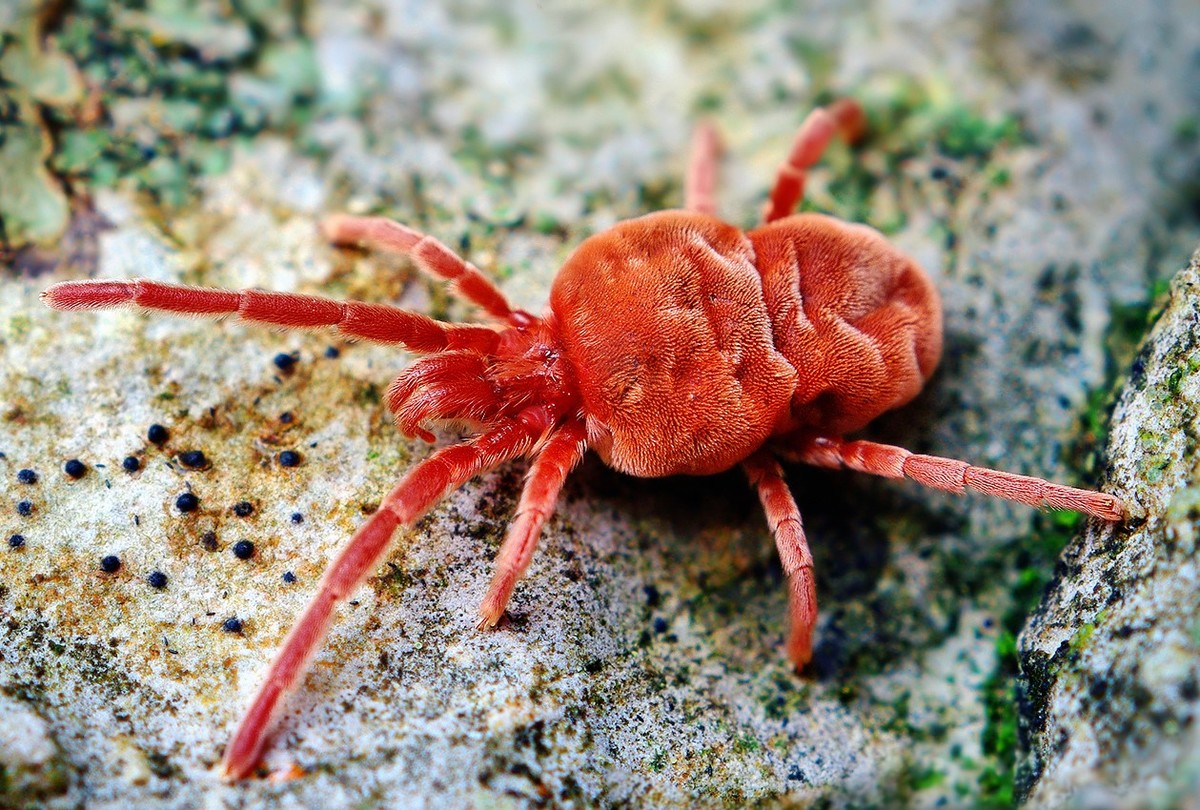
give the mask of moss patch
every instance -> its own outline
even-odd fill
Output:
[[[312,45],[304,31],[301,4],[265,1],[235,4],[230,11],[219,3],[184,3],[173,0],[143,0],[117,4],[94,0],[77,0],[27,29],[0,35],[0,113],[7,119],[0,157],[6,179],[18,178],[23,194],[3,194],[4,239],[9,247],[52,240],[65,229],[68,215],[66,195],[85,195],[88,190],[127,180],[161,204],[177,207],[191,199],[194,178],[226,170],[234,143],[267,130],[293,132],[313,116],[319,81]]]
[[[836,144],[827,156],[832,169],[826,197],[819,190],[803,203],[804,210],[825,211],[848,221],[866,223],[887,234],[898,232],[906,225],[905,207],[895,195],[910,180],[906,166],[914,161],[929,166],[930,179],[943,184],[952,201],[962,192],[963,184],[958,178],[987,176],[989,186],[1002,186],[1008,183],[1009,171],[1002,160],[1004,152],[1030,140],[1017,117],[1006,114],[985,114],[961,103],[944,82],[903,78],[854,89],[848,95],[861,101],[867,116],[867,135],[852,151]],[[954,229],[945,224],[945,239],[951,239]]]
[[[991,808],[1013,807],[1015,800],[1016,755],[1018,743],[1018,714],[1017,707],[1019,666],[1016,637],[1023,627],[1029,614],[1036,608],[1052,578],[1059,555],[1080,528],[1083,516],[1073,512],[1050,512],[1039,517],[1035,532],[1022,541],[1014,556],[1018,566],[1015,572],[1016,586],[1013,592],[1013,602],[1004,613],[996,643],[996,667],[984,684],[983,691],[986,719],[981,749],[986,757],[980,776],[979,806]]]

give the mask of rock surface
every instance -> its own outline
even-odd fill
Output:
[[[727,140],[720,206],[733,222],[749,226],[798,122],[819,96],[848,92],[864,100],[878,131],[859,153],[836,147],[810,184],[815,206],[873,223],[927,266],[946,298],[948,355],[932,386],[910,407],[881,421],[874,435],[917,449],[1064,480],[1090,392],[1105,383],[1115,313],[1137,308],[1198,240],[1187,182],[1197,168],[1194,4],[982,2],[819,4],[801,16],[780,3],[655,2],[588,11],[515,3],[367,1],[309,3],[304,18],[266,12],[253,23],[216,19],[214,2],[181,23],[169,2],[117,20],[181,72],[219,65],[230,77],[213,110],[175,104],[153,77],[106,98],[110,144],[87,179],[61,245],[18,250],[0,278],[0,707],[30,730],[0,749],[0,805],[116,807],[426,805],[474,806],[803,803],[1003,804],[1011,790],[1013,711],[1001,659],[1007,618],[1024,616],[1017,597],[1050,576],[1046,518],[979,497],[957,500],[902,484],[800,469],[790,473],[814,546],[823,609],[814,677],[796,680],[782,656],[786,596],[764,522],[742,476],[647,482],[618,477],[590,459],[571,480],[503,629],[478,634],[472,616],[521,486],[520,464],[481,476],[397,539],[389,564],[354,595],[281,722],[266,764],[299,764],[302,778],[224,786],[210,772],[238,715],[329,558],[425,447],[399,438],[378,400],[405,356],[319,334],[280,334],[239,325],[121,313],[48,313],[36,298],[48,282],[90,274],[397,301],[450,318],[465,314],[400,260],[330,250],[312,223],[328,211],[378,211],[428,230],[494,273],[517,303],[536,310],[570,247],[616,220],[679,203],[689,128],[703,114],[714,116]],[[1067,796],[1071,763],[1045,741],[1051,719],[1031,739],[1041,759],[1033,799]],[[1115,492],[1157,504],[1144,458],[1127,444],[1113,456]],[[1184,689],[1188,638],[1147,639],[1161,657],[1155,696]],[[1055,620],[1056,644],[1095,622],[1099,604],[1085,601]],[[51,167],[74,177],[90,140],[64,137]],[[89,465],[78,481],[61,473],[70,457]],[[193,470],[179,456],[202,449],[209,463]],[[271,362],[282,351],[299,357],[289,374]],[[299,468],[277,463],[283,449],[303,454]],[[153,422],[170,430],[161,446],[146,437]],[[194,513],[175,507],[185,491],[200,498]],[[255,544],[247,561],[231,553],[241,539]],[[1051,694],[1077,699],[1061,674]]]
[[[1200,579],[1196,540],[1200,519],[1200,469],[1195,448],[1200,431],[1200,256],[1173,280],[1170,299],[1134,365],[1134,371],[1114,413],[1110,453],[1111,477],[1145,518],[1123,527],[1091,526],[1064,554],[1056,583],[1022,638],[1023,713],[1030,752],[1021,769],[1021,787],[1030,791],[1030,806],[1062,807],[1072,800],[1094,806],[1177,807],[1184,798],[1200,795]]]

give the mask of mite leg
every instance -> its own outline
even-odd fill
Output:
[[[488,592],[479,609],[480,619],[479,630],[494,626],[502,616],[516,584],[529,565],[541,530],[553,509],[564,482],[570,472],[582,458],[587,448],[586,428],[579,422],[571,422],[551,435],[532,464],[518,507],[517,514],[496,559],[496,572]]]
[[[257,764],[275,713],[286,695],[295,686],[324,637],[336,605],[345,599],[377,565],[387,550],[393,533],[400,525],[411,525],[448,492],[481,472],[527,452],[552,422],[544,408],[523,412],[523,419],[509,421],[471,441],[443,449],[415,466],[392,492],[385,497],[379,508],[355,534],[326,571],[316,594],[288,635],[269,670],[267,676],[225,750],[220,770],[225,779],[241,779],[250,773]]]
[[[811,660],[813,633],[817,617],[817,602],[812,558],[805,535],[798,507],[787,486],[778,462],[766,450],[760,450],[742,463],[752,485],[756,488],[777,547],[783,569],[788,578],[789,596],[790,630],[787,648],[789,657],[798,672]]]
[[[717,164],[721,149],[720,140],[715,128],[711,122],[705,121],[697,125],[693,133],[690,158],[685,179],[685,208],[694,211],[716,217],[716,207],[715,196],[717,181]]]
[[[1038,478],[973,466],[965,462],[946,458],[911,453],[903,448],[866,441],[845,441],[839,438],[805,437],[785,451],[788,457],[817,466],[844,467],[889,478],[907,477],[929,487],[959,494],[969,488],[988,495],[1037,507],[1045,505],[1053,508],[1079,511],[1106,521],[1121,521],[1127,514],[1123,501],[1110,494],[1064,486]]]
[[[865,116],[857,101],[842,99],[825,108],[815,108],[800,126],[786,160],[778,171],[775,183],[763,210],[763,222],[768,223],[792,214],[802,199],[808,169],[818,161],[835,134],[840,133],[850,144],[861,138],[865,125]]]
[[[424,270],[434,276],[450,282],[452,289],[496,319],[506,321],[515,326],[527,326],[538,320],[529,313],[514,309],[496,285],[478,269],[458,256],[438,240],[387,218],[334,215],[322,221],[322,231],[331,242],[338,245],[361,244],[372,249],[396,252],[409,256]]]
[[[395,425],[407,436],[418,436],[428,442],[434,442],[434,436],[423,424],[433,420],[458,420],[485,422],[487,414],[495,411],[500,396],[488,376],[488,357],[475,352],[444,352],[419,359],[392,382],[384,397],[384,404],[394,416]]]
[[[429,353],[460,349],[491,353],[499,343],[500,333],[488,326],[442,323],[423,315],[387,305],[351,301],[345,302],[309,295],[248,290],[234,291],[166,284],[146,279],[94,280],[61,282],[46,289],[40,297],[50,308],[67,311],[115,308],[129,306],[175,313],[221,317],[231,315],[253,322],[289,328],[334,327],[348,337],[401,346],[416,353]]]

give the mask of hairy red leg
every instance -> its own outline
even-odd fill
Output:
[[[496,285],[477,268],[454,253],[438,240],[387,218],[334,215],[322,221],[323,232],[330,241],[337,245],[360,244],[373,249],[398,252],[409,256],[423,269],[432,275],[451,282],[454,290],[495,318],[506,321],[515,326],[528,326],[537,319],[530,313],[514,309]]]
[[[717,165],[721,149],[719,137],[715,128],[711,122],[705,121],[697,125],[692,135],[691,152],[685,180],[685,209],[713,216],[717,214],[715,198],[717,179]]]
[[[351,301],[344,302],[308,295],[250,290],[233,291],[166,284],[145,279],[71,281],[54,284],[42,293],[42,300],[53,309],[66,310],[103,309],[130,306],[182,314],[217,316],[235,315],[244,320],[289,328],[335,327],[346,336],[379,343],[398,344],[413,352],[428,353],[466,348],[486,354],[494,351],[500,341],[500,333],[487,326],[442,323],[422,315],[387,305]]]
[[[259,690],[225,750],[221,766],[222,775],[229,780],[243,778],[253,770],[258,761],[274,716],[284,697],[299,680],[324,637],[335,607],[377,566],[390,545],[391,536],[399,526],[412,524],[448,492],[481,472],[526,453],[554,421],[554,414],[544,407],[530,408],[517,420],[510,420],[471,441],[442,449],[413,468],[385,498],[378,509],[355,534],[326,571],[317,592],[284,641]]]
[[[819,160],[835,134],[841,133],[848,142],[853,143],[861,137],[865,126],[865,116],[860,106],[852,99],[842,99],[825,108],[815,108],[801,125],[795,137],[787,159],[778,171],[775,183],[763,211],[763,221],[767,223],[790,215],[803,198],[807,170]]]
[[[743,462],[743,467],[752,485],[756,488],[778,551],[785,574],[788,578],[789,596],[790,630],[787,648],[789,657],[798,672],[812,659],[812,638],[818,611],[812,558],[804,531],[798,507],[787,486],[780,466],[769,452],[760,450]]]
[[[1110,494],[1064,486],[1038,478],[973,466],[965,462],[942,457],[914,454],[902,448],[866,441],[846,441],[837,438],[808,437],[787,449],[787,454],[802,462],[825,467],[845,467],[859,471],[892,478],[907,477],[929,487],[959,494],[969,488],[988,495],[1037,507],[1043,505],[1059,509],[1079,511],[1106,521],[1121,521],[1127,514],[1123,501]]]
[[[586,430],[582,422],[574,421],[565,425],[550,436],[531,466],[515,517],[496,559],[496,571],[488,592],[479,609],[480,618],[479,629],[495,626],[503,614],[517,582],[530,564],[542,527],[552,512],[564,482],[570,472],[582,458],[587,448]]]

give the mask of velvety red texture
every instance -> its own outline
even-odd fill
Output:
[[[915,397],[938,363],[942,347],[942,316],[940,298],[925,272],[872,228],[816,214],[803,214],[784,218],[750,232],[776,346],[798,372],[788,419],[779,426],[781,432],[798,429],[825,435],[840,435],[858,430],[886,411],[902,405]]]
[[[551,290],[550,307],[559,320],[562,349],[574,368],[587,419],[590,444],[611,467],[634,475],[707,474],[733,467],[768,438],[792,396],[797,374],[774,345],[753,248],[741,230],[704,214],[669,210],[626,221],[583,242],[561,269]]]

